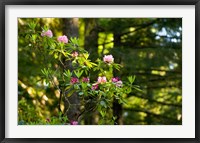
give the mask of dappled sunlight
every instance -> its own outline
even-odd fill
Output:
[[[156,75],[165,76],[167,74],[165,73],[167,72],[163,71],[152,70],[151,73]]]
[[[98,49],[98,51],[99,55],[108,54],[111,48],[113,48],[114,44],[113,42],[114,38],[113,37],[113,33],[99,33],[98,36],[99,37],[98,40],[98,46],[99,44]]]

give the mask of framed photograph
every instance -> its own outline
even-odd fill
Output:
[[[0,100],[0,139],[1,143],[40,142],[67,142],[71,143],[80,142],[94,142],[105,143],[109,142],[126,143],[156,142],[193,143],[200,142],[199,122],[200,118],[199,111],[200,107],[199,90],[199,79],[200,17],[200,0],[151,0],[99,1],[101,0],[91,1],[68,0],[62,1],[5,0],[1,2],[0,30],[1,84],[0,89],[1,93]]]

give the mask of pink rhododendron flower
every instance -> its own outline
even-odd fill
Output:
[[[105,76],[101,77],[98,77],[98,83],[103,83],[107,82],[107,80]]]
[[[64,36],[59,36],[57,39],[58,41],[64,43],[68,43],[68,39],[67,36],[63,35]]]
[[[85,77],[83,77],[82,82],[89,82],[91,80],[89,78]]]
[[[97,90],[98,88],[98,84],[93,84],[92,86],[92,90]]]
[[[71,84],[74,84],[79,82],[78,78],[72,77],[70,81]]]
[[[114,62],[114,59],[112,55],[106,55],[103,57],[103,61],[107,63],[111,63]]]
[[[118,87],[121,87],[123,83],[120,79],[119,77],[114,77],[113,79],[112,77],[112,82],[116,84],[115,85]]]
[[[48,31],[42,31],[41,36],[46,36],[51,38],[52,36],[53,38],[53,34],[51,30],[46,30]]]
[[[70,125],[78,125],[78,121],[70,121]]]
[[[123,82],[120,80],[116,82],[116,86],[118,87],[122,87]]]
[[[78,52],[74,51],[76,52],[74,52],[70,55],[72,55],[72,57],[77,57],[78,56]]]
[[[112,77],[112,82],[116,82],[120,80],[119,77],[114,77],[113,79]]]

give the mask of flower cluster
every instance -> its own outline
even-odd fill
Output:
[[[105,76],[101,77],[98,77],[97,83],[98,82],[99,83],[103,83],[107,82],[107,80]]]
[[[123,82],[121,81],[119,77],[114,77],[113,79],[112,77],[112,82],[118,87],[122,87]]]
[[[112,82],[118,82],[120,80],[119,77],[114,77],[113,79],[112,77]]]
[[[92,86],[92,90],[98,90],[99,86],[98,84],[104,83],[108,81],[107,80],[105,76],[101,77],[98,77],[97,82],[98,83],[94,83]]]
[[[87,77],[83,77],[82,82],[86,82],[86,83],[90,81],[91,80]]]
[[[68,39],[66,35],[62,35],[64,36],[60,36],[56,39],[60,42],[63,43],[68,43]]]
[[[70,121],[70,125],[78,125],[78,121]]]
[[[78,78],[74,77],[72,77],[70,81],[71,84],[74,84],[79,82]]]
[[[105,63],[109,63],[109,64],[114,62],[114,59],[112,55],[105,55],[103,59],[103,60]]]
[[[57,38],[58,42],[64,43],[68,43],[68,39],[66,35],[62,35],[64,36],[60,36]],[[53,34],[51,30],[44,31],[44,29],[41,34],[41,36],[44,36],[42,37],[46,36],[51,38],[52,36],[53,38]],[[79,53],[74,54],[78,56],[77,54]]]
[[[93,84],[92,86],[92,90],[97,90],[98,88],[98,84]]]
[[[73,57],[77,57],[78,56],[78,52],[74,51],[76,52],[74,52],[70,55]]]
[[[42,31],[41,36],[46,36],[51,38],[52,36],[53,38],[53,34],[51,30],[46,30],[48,31]]]

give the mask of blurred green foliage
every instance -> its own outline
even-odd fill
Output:
[[[51,58],[48,49],[50,47],[42,48],[46,46],[36,41],[38,33],[32,35],[28,35],[30,29],[32,33],[42,31],[42,27],[47,26],[51,29],[55,37],[66,34],[69,38],[74,36],[74,27],[78,27],[78,35],[81,47],[88,51],[92,60],[96,60],[106,54],[113,54],[116,63],[120,63],[123,67],[121,71],[113,70],[114,76],[121,77],[125,77],[129,75],[136,75],[135,83],[140,86],[141,92],[132,91],[126,98],[127,104],[122,106],[118,104],[113,103],[113,108],[109,109],[121,118],[117,119],[117,124],[138,125],[182,125],[182,18],[78,18],[67,19],[55,18],[19,18],[18,21],[18,124],[65,124],[68,119],[61,116],[58,106],[60,97],[58,90],[48,85],[46,81],[42,80],[43,76],[41,69],[44,69],[44,64],[51,68],[57,64],[55,58]],[[80,124],[95,124],[99,117],[97,113],[87,113]],[[65,106],[62,101],[61,108],[63,111]],[[96,81],[96,75],[90,79]],[[39,48],[34,50],[35,46]],[[98,74],[94,72],[93,75]],[[69,25],[72,21],[73,24]],[[104,105],[103,101],[101,104]]]

